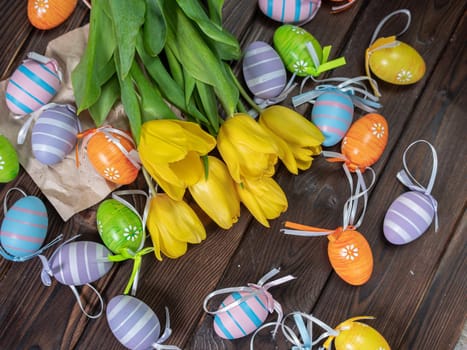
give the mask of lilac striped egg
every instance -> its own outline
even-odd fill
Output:
[[[352,122],[354,110],[354,106],[350,97],[346,94],[337,90],[325,92],[316,99],[312,111],[312,122],[320,129],[324,136],[325,140],[322,145],[326,147],[333,146],[340,142],[347,132]]]
[[[243,62],[243,72],[246,84],[251,92],[257,97],[267,99],[277,97],[283,90],[286,84],[287,74],[285,67],[280,57],[273,47],[266,43],[261,41],[254,41],[245,50]]]
[[[36,159],[42,163],[48,165],[52,165],[60,162],[72,151],[76,144],[78,131],[78,121],[75,108],[70,105],[56,105],[43,111],[35,123],[32,132],[32,151]]]
[[[259,0],[258,3],[259,7],[264,14],[273,20],[284,23],[294,23],[311,20],[317,13],[321,5],[321,0]]]
[[[383,228],[384,234],[387,240],[393,244],[400,245],[408,243],[420,237],[428,228],[431,224],[433,220],[435,212],[430,196],[420,192],[414,191],[409,191],[402,194],[392,203],[387,212],[384,219]]]
[[[144,350],[152,348],[151,345],[155,343],[159,338],[161,327],[158,317],[151,308],[137,298],[127,295],[119,295],[114,297],[109,301],[106,312],[107,320],[109,326],[112,332],[119,342],[128,349],[139,350]]]
[[[49,263],[54,276],[61,284],[77,286],[93,282],[106,274],[114,264],[106,259],[112,253],[103,245],[95,242],[87,241],[80,241],[78,242],[70,242],[60,247],[54,254]]]
[[[45,64],[31,59],[27,59],[16,69],[10,78],[6,90],[6,103],[11,112],[17,115],[24,115],[29,114],[37,110],[51,101],[58,91],[60,87],[61,81],[59,76],[58,65],[56,61],[52,60]]]
[[[14,257],[24,257],[36,253],[41,247],[46,237],[48,226],[48,217],[45,205],[39,197],[31,196],[27,196],[16,201],[10,209],[6,213],[0,229],[0,238],[3,249],[9,254]]]
[[[217,335],[225,339],[237,339],[248,335],[252,333],[262,325],[266,319],[269,313],[267,306],[267,299],[264,293],[249,298],[242,302],[238,305],[224,312],[217,313],[214,318],[214,329]],[[234,292],[227,297],[220,306],[221,309],[245,296],[251,294],[244,292]]]

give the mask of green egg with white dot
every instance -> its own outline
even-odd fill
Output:
[[[136,252],[140,249],[144,238],[143,228],[141,219],[132,209],[115,199],[107,199],[99,205],[96,216],[97,224],[97,228],[101,238],[104,243],[113,253],[118,254],[127,249]]]
[[[17,153],[15,149],[9,140],[4,136],[0,134],[0,183],[6,183],[11,181],[16,178],[19,172],[19,162]]]

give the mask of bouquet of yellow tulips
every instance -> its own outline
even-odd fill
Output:
[[[97,125],[102,124],[110,108],[119,98],[125,108],[151,194],[147,223],[157,259],[162,260],[162,254],[170,258],[181,257],[187,250],[188,244],[199,243],[206,238],[206,231],[197,215],[185,200],[188,192],[200,208],[221,228],[228,229],[239,220],[241,202],[262,225],[269,227],[269,220],[277,218],[288,206],[286,195],[273,177],[280,159],[293,175],[310,167],[314,156],[320,153],[324,137],[316,126],[292,109],[281,106],[271,106],[262,110],[248,97],[231,70],[228,62],[240,58],[240,46],[236,39],[222,27],[221,16],[223,0],[207,0],[207,11],[200,0],[135,0],[131,2],[132,11],[123,15],[129,5],[123,0],[101,0],[92,5],[88,48],[72,77],[79,110],[88,109]],[[241,98],[260,114],[257,121],[247,113]],[[100,30],[107,26],[113,29],[113,34],[103,39]],[[107,42],[102,49],[96,43],[100,38]],[[181,112],[182,118],[172,111],[174,105]],[[156,188],[160,188],[163,192],[157,193]]]

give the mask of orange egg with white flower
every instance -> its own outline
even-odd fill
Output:
[[[30,23],[35,27],[39,29],[46,30],[56,27],[65,21],[73,12],[77,4],[77,0],[28,0],[28,8],[27,12]]]

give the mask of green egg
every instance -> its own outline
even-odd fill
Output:
[[[127,248],[134,252],[138,251],[144,238],[144,234],[141,220],[138,215],[125,205],[114,199],[107,199],[99,205],[96,216],[97,222],[97,228],[102,240],[109,250],[116,254]]]
[[[15,149],[8,139],[4,136],[0,134],[0,183],[4,183],[9,182],[16,178],[19,172],[19,164],[18,157],[17,153]]]

